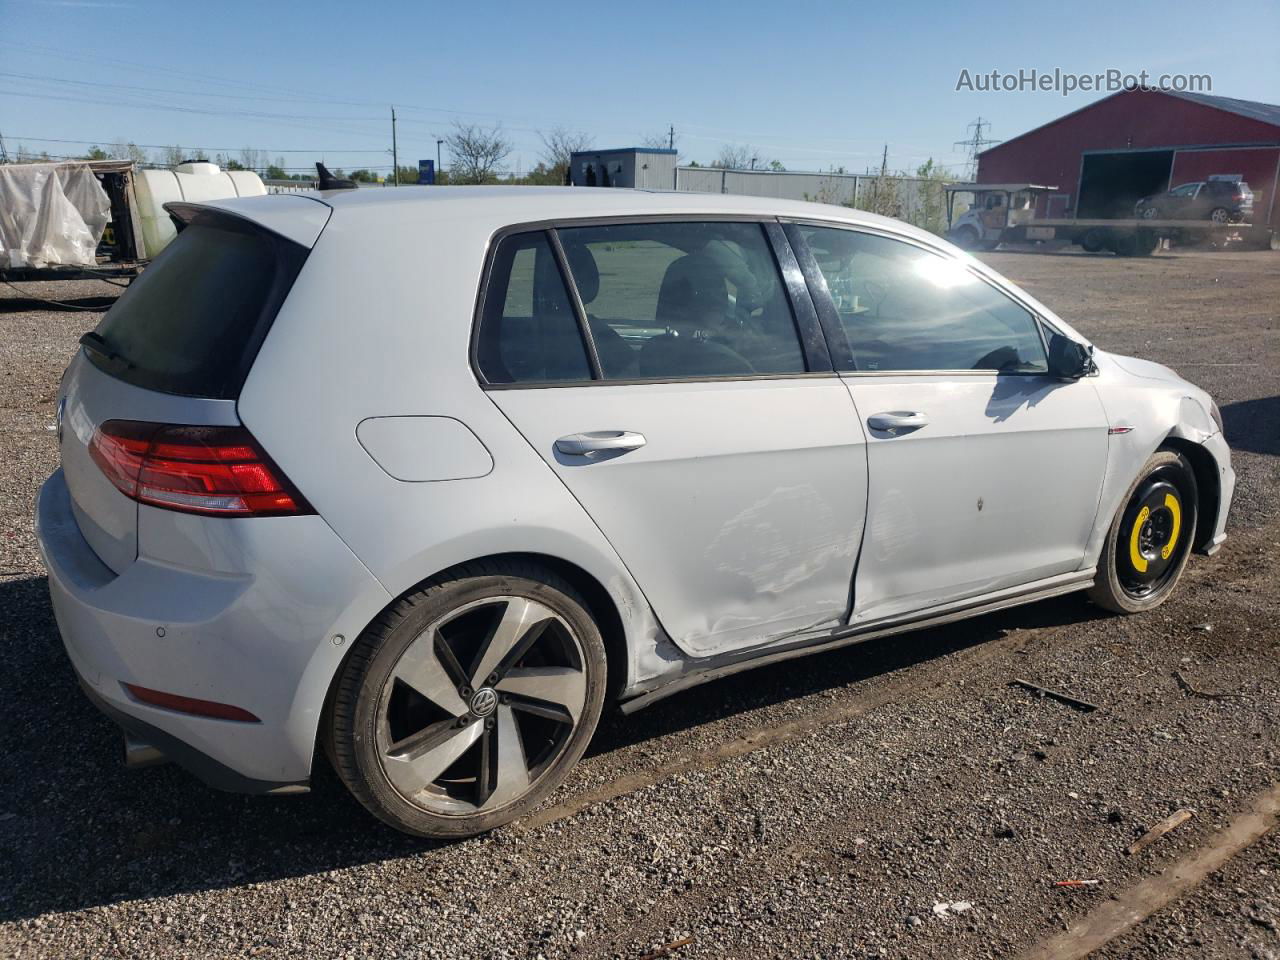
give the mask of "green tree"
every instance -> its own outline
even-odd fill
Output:
[[[376,175],[367,169],[358,169],[351,172],[348,178],[356,182],[367,183],[374,183],[378,181]]]
[[[908,220],[915,225],[938,235],[944,234],[946,229],[946,213],[945,186],[950,180],[945,170],[931,158],[916,168],[915,175],[919,179],[916,188],[918,192],[918,201],[913,207]]]
[[[84,159],[92,161],[97,160],[105,160],[110,159],[110,154],[97,145],[93,145],[84,155]]]

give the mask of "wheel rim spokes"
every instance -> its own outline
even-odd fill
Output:
[[[581,670],[559,667],[530,667],[511,669],[497,685],[496,689],[507,696],[513,707],[546,716],[553,715],[566,715],[568,722],[576,723],[586,699],[586,676]],[[558,714],[550,714],[536,708],[543,706],[560,709]]]
[[[528,758],[525,753],[514,712],[509,706],[498,707],[495,724],[486,723],[481,748],[481,766],[476,801],[478,807],[499,806],[517,798],[527,790],[531,783]]]
[[[454,717],[467,713],[468,705],[459,692],[459,688],[465,681],[465,675],[437,630],[433,630],[421,637],[404,652],[392,673],[392,678],[407,685]]]
[[[428,627],[402,654],[387,682],[379,704],[377,739],[383,767],[392,785],[406,800],[432,811],[462,815],[507,804],[525,794],[559,756],[586,707],[587,682],[581,645],[562,617],[539,602],[521,597],[498,597],[462,606]]]
[[[479,651],[470,672],[473,687],[488,686],[488,681],[505,663],[509,664],[515,661],[535,643],[554,615],[545,606],[523,598],[510,598],[505,609]]]
[[[385,768],[389,779],[402,795],[410,797],[435,781],[479,739],[483,731],[481,723],[461,726],[454,720],[439,722],[412,736],[392,745],[386,756]]]

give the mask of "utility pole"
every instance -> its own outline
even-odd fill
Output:
[[[437,154],[436,177],[438,182],[442,170],[441,151],[441,147],[444,141],[443,139],[436,139],[437,150]]]
[[[986,147],[1001,142],[1000,140],[983,137],[983,129],[991,127],[991,122],[980,117],[967,125],[967,130],[973,130],[972,136],[964,140],[956,141],[954,146],[966,148],[967,160],[965,179],[971,182],[976,178],[978,154]]]
[[[669,149],[674,149],[674,126],[673,124],[669,126]]]
[[[2,134],[0,134],[0,164],[7,164],[10,162],[4,142]]]
[[[393,157],[394,185],[399,187],[399,173],[398,156],[396,134],[396,116],[394,106],[391,106],[391,119],[393,146],[392,149]]]
[[[874,182],[873,201],[873,212],[881,213],[880,204],[881,192],[886,185],[884,181],[887,174],[887,143],[885,143],[882,155],[882,163],[879,175]]]

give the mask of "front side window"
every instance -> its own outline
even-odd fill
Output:
[[[751,222],[653,223],[565,227],[557,231],[585,310],[605,380],[663,379],[790,374],[805,372],[805,362],[789,300],[762,226]]]
[[[580,328],[550,242],[544,232],[511,235],[500,242],[492,263],[476,347],[478,366],[486,381],[495,384],[589,381],[592,375]]]
[[[1201,184],[1198,182],[1193,182],[1178,187],[1170,191],[1170,196],[1185,197],[1191,197],[1195,196]]]
[[[832,297],[857,371],[991,370],[1008,373],[1041,373],[1047,371],[1046,354],[1036,318],[1025,308],[957,262],[904,242],[846,229],[800,226],[799,232],[814,254]]]

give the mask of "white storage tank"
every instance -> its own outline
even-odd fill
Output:
[[[154,258],[176,235],[175,227],[163,207],[165,203],[181,201],[196,202],[233,197],[266,195],[266,188],[259,176],[251,171],[223,171],[216,163],[189,161],[178,165],[171,170],[145,169],[136,172],[135,190],[142,226],[144,249],[141,256]]]

